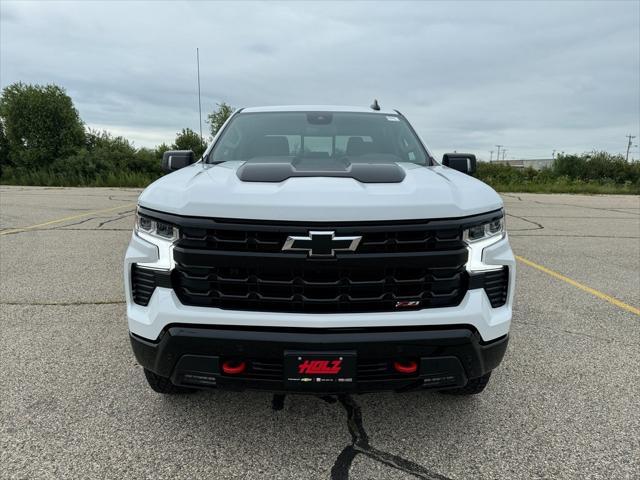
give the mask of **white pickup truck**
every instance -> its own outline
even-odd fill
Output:
[[[162,163],[167,174],[146,188],[139,198],[135,227],[125,259],[125,285],[131,345],[152,389],[161,393],[177,393],[206,388],[251,389],[316,394],[435,389],[458,394],[479,394],[506,353],[514,292],[515,263],[505,229],[503,202],[495,191],[472,176],[477,162],[473,154],[446,154],[438,164],[401,112],[373,109],[336,106],[288,106],[239,109],[228,119],[200,160],[190,151],[166,151]]]

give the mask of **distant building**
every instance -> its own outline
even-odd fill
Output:
[[[551,167],[554,161],[551,157],[547,159],[525,159],[515,160],[517,159],[509,160],[499,160],[491,162],[492,163],[502,164],[511,166],[515,168],[523,168],[530,167],[536,170],[540,170],[546,167]]]

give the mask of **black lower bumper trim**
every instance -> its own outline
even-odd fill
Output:
[[[347,387],[340,387],[335,393],[347,390],[357,393],[386,390],[402,391],[418,388],[451,388],[465,385],[468,379],[480,377],[498,366],[507,350],[508,335],[486,344],[473,328],[461,326],[456,328],[342,329],[325,330],[272,328],[258,329],[222,327],[182,326],[169,326],[156,343],[131,334],[130,338],[135,356],[141,365],[159,375],[171,378],[174,384],[204,388],[257,389],[278,392],[292,391],[285,387],[283,368],[284,351],[291,350],[316,352],[335,351],[353,351],[357,357],[356,381]],[[234,376],[221,373],[221,361],[235,359],[245,361],[248,367],[243,373]],[[394,362],[403,359],[415,359],[420,367],[415,373],[406,374],[394,370]],[[318,393],[301,386],[296,392]],[[322,393],[331,393],[335,386]]]

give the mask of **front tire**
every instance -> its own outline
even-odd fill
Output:
[[[457,388],[445,390],[442,391],[442,393],[452,395],[473,395],[481,393],[485,388],[491,376],[491,371],[481,377],[470,379],[464,387]]]
[[[195,389],[184,387],[174,385],[169,378],[160,376],[145,368],[144,373],[147,381],[152,390],[158,393],[165,394],[181,394],[192,393],[196,391]]]

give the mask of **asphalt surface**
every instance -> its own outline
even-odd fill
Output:
[[[137,189],[83,189],[0,187],[0,363],[2,370],[0,405],[0,478],[100,478],[399,479],[410,478],[491,479],[538,478],[640,478],[640,317],[533,267],[520,263],[511,343],[507,355],[483,394],[466,399],[433,393],[373,394],[338,399],[292,396],[280,399],[266,393],[201,392],[190,396],[163,397],[149,390],[129,348],[122,285],[122,259],[132,227],[132,215]],[[516,254],[637,308],[640,304],[640,198],[631,196],[594,196],[505,194],[511,242]],[[67,217],[72,218],[17,232],[11,229],[36,225]]]

